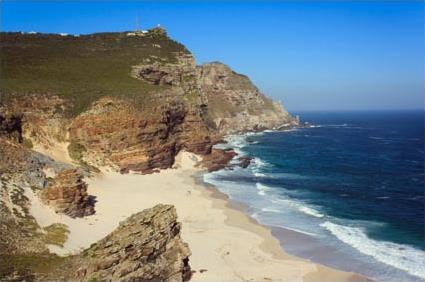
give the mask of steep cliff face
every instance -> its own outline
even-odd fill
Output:
[[[87,35],[81,37],[49,35],[23,35],[15,33],[1,33],[4,73],[0,79],[0,98],[8,110],[22,115],[24,136],[33,142],[37,148],[52,147],[58,142],[76,144],[85,150],[80,154],[84,164],[101,165],[115,165],[122,173],[132,170],[147,173],[172,166],[176,154],[182,149],[199,154],[210,154],[212,145],[224,134],[289,126],[297,122],[281,106],[262,95],[247,77],[236,73],[222,63],[214,63],[197,66],[194,58],[184,46],[168,38],[164,29],[154,29],[146,34],[126,33],[111,33]]]
[[[168,206],[159,206],[132,216],[115,231],[80,255],[62,260],[54,256],[44,257],[48,251],[43,241],[42,231],[35,220],[29,213],[29,199],[24,192],[31,189],[60,212],[73,216],[83,216],[93,213],[93,206],[81,177],[73,170],[59,174],[50,187],[46,188],[48,181],[43,169],[49,166],[57,173],[72,166],[106,165],[118,168],[121,172],[136,171],[147,173],[172,166],[176,154],[181,150],[207,155],[204,165],[211,170],[222,168],[236,153],[214,150],[211,155],[212,146],[225,134],[250,130],[258,130],[288,126],[297,122],[281,106],[262,95],[247,77],[236,73],[220,62],[197,66],[194,58],[185,47],[169,38],[163,29],[156,28],[146,34],[134,33],[100,33],[77,37],[45,34],[0,33],[2,73],[0,77],[0,264],[12,266],[5,273],[0,273],[0,280],[23,278],[16,274],[16,261],[22,261],[22,256],[37,254],[36,265],[50,265],[47,276],[40,277],[30,264],[30,279],[59,281],[99,279],[109,281],[183,281],[191,275],[188,261],[189,251],[187,246],[180,238],[180,225],[176,220],[175,208]],[[74,159],[53,160],[41,154],[59,149],[55,156],[69,154]],[[241,160],[241,165],[247,166],[250,159]],[[65,273],[56,273],[53,269],[66,269]]]
[[[198,76],[202,90],[205,94],[208,100],[208,107],[209,115],[213,122],[213,126],[220,132],[224,134],[247,131],[277,128],[284,126],[296,125],[297,121],[291,117],[282,105],[264,96],[246,76],[236,73],[227,66],[221,63],[217,63],[204,64],[198,68]]]
[[[187,244],[182,241],[180,237],[181,224],[177,220],[177,216],[175,208],[169,205],[159,205],[133,215],[120,224],[118,228],[109,235],[92,246],[75,259],[74,265],[81,265],[75,273],[75,279],[85,281],[97,280],[102,281],[171,281],[176,282],[188,280],[191,275],[189,263],[190,251]]]
[[[140,111],[126,101],[104,98],[95,103],[90,110],[76,117],[70,127],[70,140],[81,143],[87,150],[108,159],[118,166],[122,172],[134,171],[149,172],[158,168],[162,169],[170,167],[174,162],[174,156],[182,149],[201,154],[208,154],[211,148],[211,141],[208,130],[203,123],[195,109],[177,101],[159,105],[145,111]]]

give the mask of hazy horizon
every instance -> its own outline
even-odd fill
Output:
[[[23,2],[2,1],[1,6],[1,31],[28,31],[80,34],[108,31],[118,31],[135,30],[137,17],[143,29],[154,27],[159,23],[166,28],[171,38],[184,44],[195,56],[199,64],[212,61],[220,61],[232,67],[235,71],[248,75],[264,94],[282,101],[289,111],[322,110],[389,110],[424,109],[424,3],[419,1],[403,2],[277,2],[223,2],[122,2]]]

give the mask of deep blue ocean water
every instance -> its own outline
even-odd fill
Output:
[[[312,244],[300,243],[285,249],[285,237],[281,237],[283,248],[288,251],[341,269],[358,272],[381,281],[421,281],[425,278],[424,197],[424,111],[379,111],[373,112],[310,112],[300,113],[302,120],[311,123],[311,128],[301,128],[278,132],[274,131],[231,136],[227,138],[228,144],[217,146],[234,148],[239,154],[254,157],[251,165],[246,169],[239,168],[227,169],[204,175],[204,181],[213,184],[233,200],[247,205],[249,213],[261,223],[298,232],[311,239]],[[328,253],[322,261],[317,252],[319,244]]]

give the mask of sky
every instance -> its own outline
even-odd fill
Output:
[[[138,17],[142,28],[150,28],[160,24],[166,28],[169,36],[185,45],[194,54],[198,64],[213,61],[220,61],[230,66],[237,72],[248,75],[261,91],[268,96],[283,102],[287,109],[294,111],[308,110],[424,109],[425,68],[424,63],[424,2],[418,1],[308,1],[126,1],[7,1],[3,0],[1,4],[0,31],[31,31],[56,33],[84,34],[98,32],[135,30]]]

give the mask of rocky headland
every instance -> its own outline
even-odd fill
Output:
[[[247,77],[218,62],[197,65],[193,56],[184,46],[168,37],[165,29],[155,28],[144,34],[128,32],[82,35],[78,37],[47,34],[0,33],[2,72],[0,79],[0,186],[1,190],[0,265],[0,280],[60,280],[75,279],[85,281],[92,279],[111,281],[182,281],[190,278],[189,247],[180,238],[181,225],[177,221],[176,211],[172,206],[162,205],[135,214],[122,222],[116,230],[80,254],[62,258],[50,253],[44,240],[46,231],[41,227],[30,212],[31,202],[30,196],[35,195],[57,212],[73,218],[95,215],[96,203],[88,192],[83,177],[97,174],[104,167],[123,173],[134,172],[147,174],[172,167],[179,152],[184,151],[203,156],[203,165],[210,171],[222,168],[237,154],[232,151],[223,151],[211,148],[227,134],[298,126],[298,120],[290,115],[282,106],[263,95]],[[246,168],[250,160],[241,158],[239,163]],[[62,272],[53,271],[64,264],[67,270]]]

